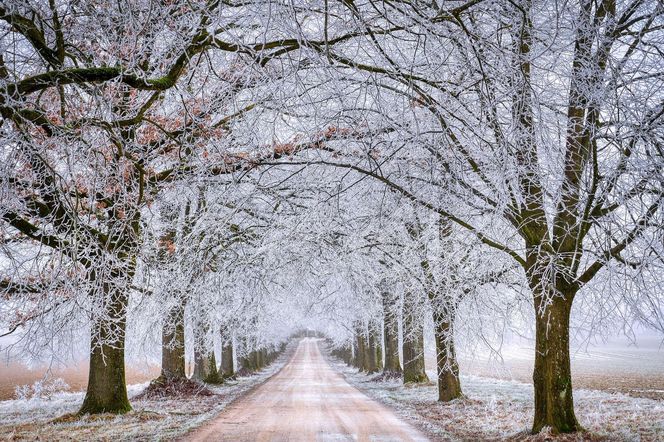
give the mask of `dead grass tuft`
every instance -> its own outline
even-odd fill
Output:
[[[209,397],[215,394],[203,384],[186,378],[173,378],[159,377],[151,382],[149,386],[142,392],[133,399],[138,400],[148,400],[177,397],[180,398],[203,396]]]

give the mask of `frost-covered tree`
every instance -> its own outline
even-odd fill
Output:
[[[580,428],[574,413],[569,356],[570,316],[573,304],[591,311],[617,305],[631,318],[661,329],[663,157],[662,56],[664,6],[656,0],[580,0],[569,2],[529,0],[251,2],[33,1],[0,3],[0,255],[1,325],[30,345],[54,338],[56,330],[90,327],[90,381],[81,413],[129,411],[124,378],[124,349],[128,317],[148,324],[139,328],[148,342],[152,323],[162,329],[165,371],[183,377],[186,352],[193,353],[200,379],[212,372],[214,334],[221,330],[223,375],[231,374],[235,358],[247,369],[258,368],[289,333],[316,323],[347,349],[353,344],[358,367],[377,372],[385,354],[385,371],[399,372],[397,324],[405,331],[404,379],[425,379],[421,330],[426,316],[435,315],[441,399],[460,395],[454,351],[456,316],[486,297],[497,311],[515,301],[503,293],[487,295],[481,285],[509,280],[528,291],[535,318],[535,431],[573,432]],[[419,214],[428,212],[437,220],[420,223]],[[507,259],[487,260],[489,249]]]
[[[232,131],[231,121],[257,109],[258,103],[277,90],[271,82],[283,77],[293,65],[287,57],[307,39],[290,19],[293,10],[283,5],[263,3],[221,5],[218,1],[170,2],[159,5],[149,1],[111,2],[101,0],[88,2],[7,1],[0,4],[0,112],[2,116],[1,157],[3,261],[2,275],[3,323],[8,329],[35,332],[23,335],[24,342],[39,334],[47,340],[60,326],[37,327],[48,319],[63,325],[72,314],[91,324],[90,371],[88,391],[80,413],[123,412],[130,410],[125,388],[124,347],[127,311],[146,226],[144,216],[156,196],[174,182],[195,174],[214,176],[253,168],[256,162],[247,154],[256,150],[272,158],[286,154],[296,145],[276,146],[266,142],[266,134],[251,129],[251,123]],[[281,56],[286,62],[270,63]]]
[[[556,2],[524,0],[498,1],[344,3],[354,27],[367,29],[369,35],[346,45],[324,49],[328,61],[338,71],[337,81],[359,91],[342,104],[348,111],[362,105],[368,118],[391,124],[394,129],[369,146],[345,146],[329,156],[311,160],[367,175],[472,233],[481,243],[507,254],[522,268],[534,306],[536,330],[534,433],[547,426],[558,432],[572,432],[581,429],[574,413],[569,354],[569,326],[573,300],[607,275],[624,278],[620,268],[639,267],[660,259],[647,238],[658,238],[662,223],[662,95],[661,58],[663,9],[660,1],[600,1]],[[658,292],[643,292],[640,306],[651,305]]]
[[[175,5],[153,8],[147,3],[9,2],[0,6],[3,32],[1,74],[3,201],[1,209],[3,236],[16,239],[4,254],[12,262],[14,248],[33,250],[32,265],[19,270],[15,265],[6,268],[6,292],[15,309],[9,319],[11,329],[44,315],[57,315],[57,311],[72,303],[83,305],[92,325],[88,391],[81,412],[123,412],[130,409],[124,384],[124,338],[127,306],[141,242],[141,210],[151,202],[160,182],[167,180],[188,155],[181,149],[182,143],[165,141],[164,134],[177,140],[192,122],[186,105],[193,104],[190,95],[173,94],[173,89],[185,75],[190,61],[213,43],[208,31],[212,21],[213,5],[193,4],[180,8]],[[31,290],[15,290],[16,285],[31,281]],[[68,283],[58,291],[53,290],[65,275]],[[171,105],[163,108],[164,99],[169,97]]]

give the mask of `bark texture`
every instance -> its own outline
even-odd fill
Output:
[[[376,373],[382,370],[382,351],[380,327],[378,324],[372,322],[369,326],[368,345],[368,363],[367,372],[370,374]]]
[[[424,337],[422,320],[415,315],[413,302],[411,294],[406,294],[404,301],[403,326],[402,351],[403,355],[403,365],[404,383],[425,383],[429,381],[428,377],[425,371],[424,348]]]
[[[194,361],[194,368],[192,378],[199,381],[216,384],[221,383],[222,379],[219,374],[216,363],[214,349],[208,346],[207,339],[209,328],[203,324],[197,324],[195,328]]]
[[[221,360],[221,375],[225,378],[231,378],[235,376],[234,363],[234,357],[233,344],[231,340],[227,341],[229,342],[222,343]]]
[[[217,367],[214,349],[205,347],[205,346],[198,342],[194,349],[194,371],[193,369],[192,379],[213,384],[219,384],[223,382],[218,370]]]
[[[369,363],[368,345],[365,331],[364,327],[358,326],[356,329],[355,362],[355,366],[361,371],[368,371]]]
[[[132,409],[127,396],[126,386],[124,356],[126,320],[126,308],[128,296],[119,290],[114,290],[105,301],[104,309],[108,316],[95,321],[91,338],[91,346],[88,384],[85,397],[78,414],[113,413],[126,413]]]
[[[385,352],[384,373],[402,374],[402,370],[399,358],[399,333],[397,316],[394,311],[394,302],[388,293],[383,293],[383,305],[384,337]]]
[[[522,175],[520,186],[524,202],[519,221],[519,230],[525,242],[526,258],[523,264],[533,296],[536,321],[536,341],[534,374],[535,412],[532,431],[536,433],[549,426],[553,433],[567,433],[581,430],[574,413],[569,352],[569,318],[574,296],[579,289],[579,281],[590,279],[604,264],[594,267],[599,261],[589,267],[582,276],[577,275],[577,265],[581,262],[584,248],[583,239],[595,221],[591,211],[586,210],[593,198],[581,204],[580,195],[586,184],[583,178],[594,146],[590,141],[600,114],[593,96],[604,81],[606,57],[593,55],[594,39],[588,31],[594,26],[607,26],[601,21],[615,19],[615,3],[609,2],[597,7],[596,16],[592,17],[592,2],[582,2],[577,23],[579,31],[574,46],[567,118],[567,129],[562,180],[552,223],[548,223],[543,187],[533,166],[539,162],[535,132],[531,80],[531,48],[533,43],[531,14],[532,0],[523,0],[520,5],[515,4],[517,22],[513,29],[515,45],[514,65],[520,75],[516,76],[513,87],[513,117],[518,126],[517,150],[519,166],[529,172]]]
[[[543,297],[536,299],[536,353],[533,377],[535,397],[535,412],[533,428],[533,432],[539,432],[545,427],[551,427],[554,432],[565,433],[578,431],[582,429],[577,420],[574,411],[569,349],[569,323],[572,304],[570,296],[564,298],[557,296],[548,303],[543,302]]]
[[[177,303],[169,312],[163,327],[162,334],[162,364],[160,378],[186,378],[185,351],[184,316],[185,306],[183,301]]]
[[[247,338],[243,338],[245,339],[240,339],[241,344],[240,347],[240,356],[238,360],[238,370],[240,375],[245,374],[249,374],[255,372],[257,368],[256,365],[256,358],[254,352],[250,350],[251,346]]]
[[[437,363],[438,389],[438,401],[447,402],[463,396],[459,375],[459,368],[455,350],[452,324],[447,315],[434,315],[435,339],[436,343]]]

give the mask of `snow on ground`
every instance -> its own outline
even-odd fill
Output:
[[[375,382],[371,380],[373,376],[362,374],[340,362],[332,361],[333,365],[344,374],[348,381],[365,393],[396,410],[401,416],[428,432],[434,440],[446,441],[511,440],[554,440],[545,435],[529,436],[528,432],[533,417],[533,385],[511,380],[504,380],[475,376],[460,376],[466,398],[446,404],[437,402],[437,389],[434,383],[422,386],[403,386],[401,380]],[[575,391],[574,396],[577,417],[590,434],[568,438],[564,440],[595,440],[652,442],[664,440],[664,401],[644,398],[637,398],[618,393],[580,389]]]
[[[292,349],[288,348],[273,364],[252,376],[240,378],[218,387],[209,387],[216,395],[177,399],[145,400],[131,400],[147,387],[148,383],[129,385],[128,392],[134,410],[124,415],[102,415],[77,417],[69,415],[78,410],[83,400],[84,392],[73,393],[63,392],[52,395],[50,399],[29,399],[0,401],[0,441],[18,440],[119,441],[136,441],[170,439],[178,437],[216,416],[220,412],[231,402],[266,380],[281,369],[290,356]]]

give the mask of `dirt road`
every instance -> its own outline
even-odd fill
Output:
[[[385,441],[427,441],[426,437],[402,421],[392,412],[348,384],[339,373],[335,372],[322,356],[316,339],[307,338],[300,341],[294,356],[279,373],[244,398],[236,402],[209,424],[189,435],[185,440],[190,441]]]

